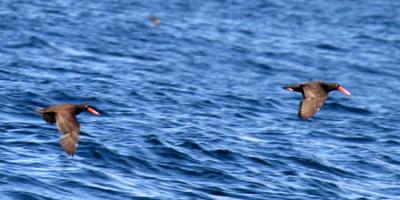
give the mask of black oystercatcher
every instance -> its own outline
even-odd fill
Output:
[[[52,124],[56,123],[59,130],[63,135],[61,138],[60,143],[65,152],[69,155],[73,156],[76,151],[78,140],[79,138],[80,126],[75,116],[81,113],[81,112],[86,111],[95,115],[100,115],[96,110],[90,107],[86,104],[77,105],[71,104],[60,104],[56,105],[52,105],[46,108],[34,110],[38,113],[42,114],[43,118],[47,123]]]
[[[328,97],[328,93],[334,90],[338,90],[345,94],[350,96],[351,94],[337,83],[327,83],[320,81],[311,81],[313,82],[308,82],[297,84],[284,86],[283,88],[290,91],[302,92],[303,98],[300,103],[299,108],[298,115],[301,119],[306,120],[313,116],[323,105],[327,97]]]

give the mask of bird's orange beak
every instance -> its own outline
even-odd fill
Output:
[[[351,96],[351,93],[347,91],[347,90],[340,86],[338,86],[337,89],[346,95]]]
[[[98,116],[101,114],[99,113],[94,109],[89,107],[88,107],[87,110],[88,112]]]

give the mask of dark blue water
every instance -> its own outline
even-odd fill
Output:
[[[0,7],[0,199],[61,199],[65,200],[86,199],[284,199],[400,199],[400,35],[400,2],[396,0],[366,1],[362,0],[346,1],[339,0],[253,1],[226,0],[222,1],[111,1],[22,1],[1,1]],[[96,106],[102,111],[101,118],[82,113],[78,118],[81,124],[81,135],[77,153],[72,159],[62,151],[59,144],[60,134],[54,125],[49,125],[33,112],[34,108],[60,103],[86,103]],[[282,85],[310,80],[336,81],[353,94],[350,98],[338,92],[332,92],[325,105],[315,117],[308,121],[299,120],[296,115],[301,95],[283,90]],[[155,28],[148,19],[149,14],[160,18],[161,24]]]

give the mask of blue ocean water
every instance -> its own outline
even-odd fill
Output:
[[[400,2],[396,0],[366,1],[362,0],[346,1],[342,0],[248,1],[231,0],[217,1],[181,1],[177,0],[125,1],[63,1],[18,0],[0,2],[0,199],[61,199],[65,200],[86,199],[261,199],[400,199],[400,35]],[[88,103],[100,109],[102,117],[95,117],[84,113],[78,116],[81,126],[81,134],[77,154],[71,159],[61,149],[59,143],[60,134],[55,126],[46,124],[32,109],[58,103]],[[308,121],[299,120],[296,115],[301,95],[283,90],[282,85],[320,79],[337,82],[353,94],[350,98],[338,92],[332,92],[325,105],[315,117]],[[148,18],[151,14],[161,20],[160,26],[153,26]]]

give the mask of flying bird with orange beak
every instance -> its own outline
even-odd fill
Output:
[[[101,115],[95,109],[86,104],[81,104],[77,105],[73,104],[59,104],[57,105],[52,105],[48,107],[35,110],[37,113],[41,114],[43,118],[47,123],[52,124],[56,123],[59,130],[63,135],[60,140],[60,144],[63,149],[67,154],[72,156],[75,154],[78,143],[80,130],[80,125],[75,116],[79,114],[84,111],[85,111],[98,116]]]
[[[327,83],[320,81],[312,81],[303,83],[284,86],[283,89],[290,91],[294,91],[302,93],[303,98],[300,103],[299,108],[298,115],[301,119],[306,120],[310,118],[317,112],[318,112],[323,105],[328,96],[328,93],[335,90],[338,90],[346,95],[352,95],[347,90],[342,87],[337,83]]]

